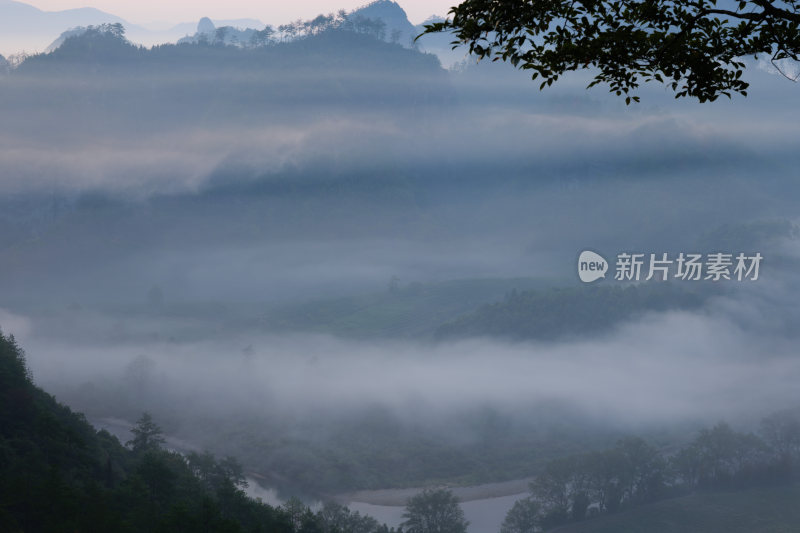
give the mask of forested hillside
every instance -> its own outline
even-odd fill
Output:
[[[275,508],[247,497],[242,489],[246,485],[240,465],[232,457],[218,461],[210,454],[191,453],[187,456],[164,449],[159,428],[146,413],[138,423],[127,448],[106,431],[95,431],[83,416],[58,403],[54,398],[34,385],[26,365],[24,353],[13,338],[0,335],[0,531],[11,533],[58,532],[264,532],[275,533],[333,531],[388,531],[374,520],[330,504],[315,514],[294,499],[283,508]]]
[[[713,291],[706,287],[684,289],[668,283],[655,283],[636,286],[586,286],[510,292],[503,301],[482,306],[476,311],[460,317],[439,327],[436,335],[441,339],[487,336],[494,336],[517,340],[528,339],[551,340],[563,337],[575,337],[607,332],[624,321],[639,317],[648,312],[699,309]]]

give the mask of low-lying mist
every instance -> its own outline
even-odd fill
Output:
[[[653,436],[661,446],[679,445],[692,436],[694,429],[723,420],[743,429],[754,429],[763,416],[800,405],[800,362],[796,355],[796,339],[743,320],[734,312],[748,301],[722,296],[700,311],[651,313],[590,338],[541,342],[513,342],[484,338],[455,341],[357,340],[308,333],[266,334],[253,331],[216,339],[211,329],[206,338],[187,342],[145,339],[113,343],[37,336],[37,321],[4,312],[5,332],[18,333],[37,383],[96,422],[108,419],[136,420],[142,411],[150,411],[170,435],[198,448],[239,457],[250,471],[263,476],[266,484],[289,490],[335,493],[354,489],[412,486],[449,479],[470,483],[519,478],[534,474],[543,462],[566,452],[597,449],[626,434]]]
[[[25,346],[36,381],[57,394],[71,395],[84,388],[124,392],[142,409],[166,410],[175,415],[233,417],[247,414],[255,416],[330,416],[377,405],[412,418],[443,417],[461,410],[489,406],[525,418],[525,409],[539,402],[554,402],[568,405],[612,423],[643,423],[688,420],[745,419],[800,402],[796,384],[800,371],[792,339],[748,333],[729,320],[704,313],[673,312],[646,316],[598,339],[548,343],[509,343],[484,339],[433,344],[391,341],[354,341],[315,335],[245,335],[235,341],[207,341],[188,343],[153,342],[139,345],[68,345],[39,340],[19,317],[16,328]],[[104,410],[100,404],[79,406],[91,412]],[[13,333],[14,319],[5,330]]]
[[[710,108],[668,101],[650,86],[643,105],[626,107],[600,93],[587,93],[572,81],[541,94],[523,77],[484,66],[445,71],[434,57],[359,36],[329,35],[252,51],[197,45],[143,50],[118,41],[108,50],[71,40],[59,53],[32,58],[0,81],[0,326],[21,341],[37,383],[92,419],[115,418],[133,421],[146,409],[173,436],[222,454],[231,454],[272,481],[328,491],[458,481],[493,481],[531,476],[547,459],[607,445],[626,432],[645,433],[666,447],[684,440],[693,428],[722,419],[749,428],[767,413],[799,405],[797,343],[797,167],[795,94],[778,77],[754,69],[754,98]],[[513,339],[468,331],[459,337],[437,337],[438,328],[494,304],[498,314],[516,291],[576,290],[575,258],[585,248],[606,254],[704,252],[764,254],[759,282],[721,282],[689,307],[642,306],[643,312],[618,314],[608,327],[580,330],[600,322],[573,307],[555,306],[552,313],[567,334],[546,339],[523,333]]]

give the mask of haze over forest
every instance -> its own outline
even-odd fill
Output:
[[[797,356],[798,286],[798,87],[764,64],[749,60],[750,96],[707,105],[675,100],[660,86],[644,86],[641,104],[628,106],[577,74],[544,91],[507,65],[477,63],[449,50],[447,36],[424,36],[413,46],[414,27],[396,3],[383,1],[359,11],[284,30],[208,21],[163,45],[132,45],[137,29],[93,24],[66,34],[49,52],[0,62],[0,327],[24,348],[35,383],[92,421],[134,421],[146,410],[169,436],[222,456],[233,455],[268,488],[313,499],[365,490],[504,482],[535,477],[552,458],[610,448],[624,435],[640,435],[661,451],[683,446],[701,429],[723,421],[742,432],[756,431],[761,418],[800,407],[800,360]],[[582,250],[595,250],[612,260],[619,253],[761,253],[764,258],[758,282],[614,282],[613,274],[591,286],[579,283],[575,261]]]

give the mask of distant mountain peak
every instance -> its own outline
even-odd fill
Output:
[[[434,14],[425,19],[419,26],[421,27],[425,25],[441,22],[445,21],[446,17]]]
[[[354,14],[359,15],[369,16],[373,18],[380,16],[381,18],[386,17],[402,19],[409,23],[405,10],[396,2],[392,0],[375,0],[354,11]]]
[[[396,2],[392,0],[376,0],[352,12],[351,16],[368,18],[369,19],[378,19],[382,21],[386,24],[386,35],[390,41],[394,41],[407,47],[414,47],[414,39],[418,33],[415,26],[410,22],[404,9]]]
[[[216,27],[210,18],[206,17],[200,18],[197,28],[197,34],[212,34],[216,31]]]
[[[396,2],[392,0],[375,0],[368,3],[361,8],[360,9],[368,8],[373,7],[387,7],[401,10],[404,14],[405,12],[402,7]]]
[[[57,49],[70,37],[79,36],[83,34],[87,31],[87,28],[83,26],[78,27],[69,29],[61,33],[61,35],[48,46],[45,49],[45,53],[50,53]]]
[[[0,50],[4,53],[16,53],[23,50],[32,51],[41,51],[55,38],[70,28],[83,27],[108,23],[121,23],[130,29],[134,27],[121,18],[94,8],[82,8],[57,11],[43,11],[29,4],[8,0],[0,0]]]

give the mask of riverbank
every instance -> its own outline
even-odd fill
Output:
[[[525,478],[523,479],[461,487],[457,486],[444,485],[440,488],[449,488],[461,502],[466,502],[519,495],[521,496],[528,492],[528,487],[533,478]],[[407,500],[425,489],[421,488],[389,489],[358,491],[338,494],[333,498],[341,504],[362,503],[383,506],[405,506]]]
[[[488,483],[470,486],[461,486],[441,485],[441,487],[450,489],[461,502],[468,502],[513,496],[524,496],[533,477],[502,482]],[[387,489],[355,491],[332,495],[333,500],[343,505],[349,505],[353,503],[390,507],[404,507],[408,499],[423,491],[424,487],[417,488]],[[268,486],[267,478],[259,474],[250,472],[247,479],[251,487],[247,492],[253,497],[258,497],[272,504],[281,504],[273,487]],[[111,417],[90,420],[97,429],[103,429],[116,436],[124,443],[130,437],[130,430],[133,425],[130,421]],[[193,444],[165,434],[166,445],[170,448],[183,453],[202,451]]]

